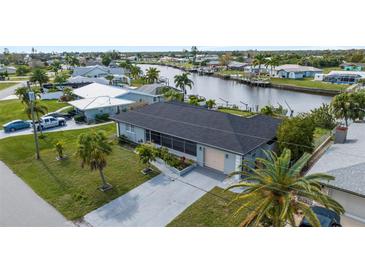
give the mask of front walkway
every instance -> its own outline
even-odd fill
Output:
[[[72,226],[72,223],[68,221],[54,208],[41,198],[2,162],[0,161],[0,226],[20,226],[35,227],[33,226],[49,227]]]
[[[181,213],[189,206],[209,191],[216,186],[224,187],[228,186],[223,182],[225,178],[223,174],[201,167],[197,167],[185,175],[180,177],[170,171],[162,165],[156,164],[163,174],[161,174],[134,189],[122,196],[86,215],[83,219],[92,226],[149,226],[158,227],[165,226]]]

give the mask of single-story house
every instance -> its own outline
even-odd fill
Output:
[[[149,104],[155,103],[158,102],[163,102],[164,100],[164,96],[162,93],[162,89],[164,88],[168,88],[173,89],[178,92],[180,92],[180,91],[173,87],[165,85],[166,84],[157,83],[153,83],[155,84],[150,84],[144,85],[135,89],[130,89],[128,94],[122,96],[122,98],[135,101],[138,102],[143,102]]]
[[[85,117],[87,122],[95,122],[96,115],[107,114],[112,117],[122,111],[126,111],[130,105],[136,103],[133,101],[105,96],[101,96],[99,97],[83,99],[67,102],[75,108],[78,113],[82,113]]]
[[[365,178],[364,174],[365,168],[365,123],[354,123],[349,126],[348,133],[347,142],[343,144],[333,144],[314,165],[310,170],[308,174],[319,173],[326,173],[335,177],[335,180],[323,182],[324,190],[329,195],[338,202],[345,208],[345,215],[357,220],[365,223]]]
[[[208,61],[206,65],[209,67],[216,67],[221,66],[221,64],[219,60],[212,60]]]
[[[138,109],[120,113],[113,118],[117,125],[117,136],[123,136],[133,142],[138,143],[152,142],[158,146],[167,147],[171,153],[194,160],[199,165],[214,169],[225,174],[240,170],[243,160],[254,162],[257,157],[263,156],[262,149],[274,149],[277,128],[281,120],[269,116],[259,115],[245,118],[184,103],[174,102],[161,102],[147,105]]]
[[[112,97],[116,98],[120,98],[121,97],[129,92],[129,90],[124,88],[112,86],[110,85],[105,85],[97,83],[92,83],[77,89],[74,89],[73,92],[77,97],[82,98],[94,98],[102,96]]]
[[[363,63],[344,63],[340,65],[341,68],[346,71],[361,71],[365,69],[365,64]]]
[[[87,84],[96,83],[107,85],[109,84],[109,81],[106,79],[102,77],[100,78],[93,77],[77,76],[73,76],[75,77],[71,77],[66,81],[69,83],[83,83]]]
[[[358,80],[363,79],[365,78],[365,71],[331,71],[330,73],[326,74],[317,74],[315,78],[315,80],[333,83],[338,84],[354,84],[358,82]]]
[[[16,68],[14,67],[9,66],[5,66],[1,64],[0,65],[0,73],[8,72],[6,73],[11,74],[17,73],[16,72]]]
[[[228,65],[228,68],[234,70],[244,70],[245,67],[250,65],[248,63],[244,63],[235,61],[231,61]]]
[[[79,76],[92,77],[96,77],[96,78],[100,77],[104,77],[108,75],[124,75],[125,73],[124,69],[119,67],[115,68],[108,67],[104,66],[96,65],[95,66],[75,67],[73,68],[73,72],[72,77]]]
[[[288,64],[284,65],[278,66],[273,69],[273,76],[276,77],[281,78],[296,79],[300,79],[308,77],[315,77],[316,74],[321,73],[322,73],[322,70],[314,67],[297,65],[295,64]]]
[[[244,72],[248,73],[257,74],[261,73],[262,74],[268,74],[270,71],[270,69],[264,65],[262,64],[261,66],[255,65],[257,66],[251,65],[245,66],[244,68]]]

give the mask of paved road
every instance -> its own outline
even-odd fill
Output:
[[[0,226],[22,226],[31,227],[35,226],[40,227],[49,227],[72,226],[72,223],[68,221],[55,209],[41,198],[2,162],[0,160]]]
[[[1,100],[9,96],[14,94],[16,89],[19,87],[27,85],[26,84],[26,82],[22,81],[24,82],[21,82],[15,85],[2,90],[0,90],[0,100]]]
[[[78,124],[73,120],[70,120],[66,121],[66,126],[60,127],[56,127],[44,130],[43,132],[50,132],[61,131],[74,130],[88,128],[99,126],[105,124],[112,123],[114,122],[108,122],[101,124],[89,124],[91,125],[85,124]],[[15,132],[7,133],[6,133],[2,130],[0,130],[0,139],[2,139],[15,136],[24,135],[28,135],[33,134],[33,132],[32,127],[28,129],[20,130]]]
[[[205,168],[198,167],[193,170],[184,176],[180,177],[165,171],[161,174],[134,189],[100,208],[93,211],[85,216],[84,220],[92,226],[125,226],[134,227],[141,226],[158,227],[165,226],[169,223],[189,206],[205,194],[215,186],[227,187],[223,182],[225,176]]]

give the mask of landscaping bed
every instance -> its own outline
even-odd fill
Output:
[[[104,171],[107,182],[111,184],[114,188],[106,192],[101,192],[98,188],[100,184],[100,177],[97,171],[92,172],[88,167],[81,168],[80,160],[75,155],[77,144],[76,144],[78,136],[82,133],[87,131],[103,129],[112,141],[115,134],[115,124],[109,124],[89,129],[45,133],[45,138],[39,140],[41,160],[35,160],[34,155],[34,143],[32,135],[18,136],[0,140],[0,159],[16,173],[21,178],[40,196],[52,205],[68,219],[72,220],[80,218],[89,212],[122,195],[146,181],[157,175],[160,171],[154,170],[149,175],[144,175],[140,172],[145,166],[139,162],[138,157],[135,153],[120,146],[114,140],[112,145],[113,151],[107,158],[107,165]],[[60,161],[56,160],[57,154],[54,148],[55,143],[61,139],[64,144],[64,154],[68,156],[66,160]]]
[[[186,209],[171,222],[167,225],[171,227],[234,227],[239,226],[243,219],[245,213],[243,211],[236,216],[234,215],[240,204],[237,202],[228,206],[229,202],[238,194],[229,191],[225,191],[221,188],[215,187]]]

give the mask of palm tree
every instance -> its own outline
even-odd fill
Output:
[[[284,226],[288,223],[293,226],[296,226],[295,217],[301,211],[312,226],[321,226],[317,217],[308,205],[301,201],[302,198],[312,200],[340,214],[344,214],[344,208],[337,202],[327,195],[321,192],[321,182],[332,180],[335,178],[327,174],[319,173],[303,176],[300,174],[310,157],[306,152],[298,161],[291,165],[291,153],[289,149],[284,149],[283,153],[279,156],[273,152],[268,151],[264,151],[266,158],[259,158],[256,160],[258,165],[257,169],[247,165],[247,171],[242,172],[245,177],[245,179],[239,183],[228,188],[245,188],[231,203],[242,203],[236,213],[245,212],[241,226],[253,226],[268,225],[277,227]],[[241,174],[241,172],[231,174]]]
[[[150,144],[141,144],[136,148],[136,152],[137,152],[141,163],[148,166],[144,169],[143,168],[143,173],[148,173],[153,170],[152,169],[151,166],[151,162],[156,160],[156,151],[154,147]]]
[[[274,71],[276,67],[279,66],[280,62],[280,57],[278,55],[274,55],[270,60],[270,64],[271,76],[273,73],[273,69]]]
[[[260,73],[258,73],[260,76],[261,72],[261,65],[265,63],[265,59],[266,59],[264,55],[259,53],[260,54],[258,54],[254,57],[253,64],[254,66],[258,66],[258,72]]]
[[[196,46],[192,46],[191,49],[191,53],[193,56],[193,62],[195,65],[196,60],[196,56],[198,52],[198,48]]]
[[[50,70],[54,72],[55,74],[56,75],[57,75],[59,70],[61,70],[62,66],[61,67],[61,62],[58,60],[54,60],[50,66]]]
[[[159,78],[159,74],[160,72],[157,68],[151,67],[147,69],[146,74],[146,78],[148,82],[148,83],[152,83],[156,82]]]
[[[29,92],[28,88],[26,87],[20,87],[16,89],[15,94],[19,99],[21,102],[22,103],[28,105],[30,103],[29,98],[28,92]],[[33,89],[32,91],[35,93],[35,97],[38,98],[40,97],[39,93],[39,89]]]
[[[106,156],[110,155],[112,151],[112,146],[108,141],[104,131],[92,131],[94,132],[83,133],[79,135],[77,142],[77,150],[76,154],[81,160],[81,165],[83,169],[86,165],[90,167],[91,171],[98,170],[101,178],[102,183],[100,186],[100,191],[105,191],[111,189],[112,186],[106,182],[103,170],[107,166]]]
[[[184,97],[182,93],[177,91],[170,88],[169,89],[163,92],[164,98],[167,101],[183,101]]]
[[[48,109],[47,106],[40,104],[42,103],[38,100],[34,100],[36,101],[33,101],[33,110],[37,120],[39,124],[39,128],[41,135],[43,134],[42,129],[42,128],[40,125],[40,118],[44,115],[48,113]],[[31,111],[32,107],[32,105],[28,102],[25,107],[24,111],[29,119],[32,119]]]
[[[346,127],[348,127],[348,120],[354,116],[354,112],[355,112],[353,103],[351,99],[351,95],[345,92],[335,96],[332,100],[331,105],[335,118],[340,119],[344,119]]]
[[[30,81],[36,83],[34,82],[38,82],[39,85],[41,89],[41,91],[43,90],[42,85],[43,83],[47,83],[49,80],[49,79],[46,73],[43,69],[37,68],[35,68],[32,73],[31,78],[30,76]]]
[[[66,54],[65,60],[68,65],[72,67],[78,66],[80,65],[80,61],[79,60],[76,56],[68,54],[67,56]]]
[[[186,93],[186,87],[188,87],[191,89],[194,84],[194,83],[188,76],[191,74],[187,73],[183,73],[180,75],[175,75],[174,78],[174,82],[176,87],[181,89],[184,93],[185,95]]]
[[[111,75],[107,75],[105,78],[109,81],[109,85],[112,85],[112,81],[114,78],[114,76],[110,74]]]
[[[142,75],[142,71],[140,67],[135,65],[134,65],[130,67],[130,72],[131,76],[133,79],[137,79]]]
[[[206,101],[206,104],[209,109],[212,109],[216,104],[215,100],[211,99],[210,99]]]

